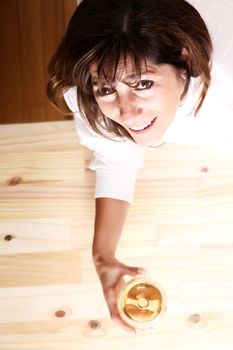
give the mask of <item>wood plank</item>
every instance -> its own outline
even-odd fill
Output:
[[[52,106],[46,95],[46,88],[49,77],[47,70],[48,66],[50,60],[54,54],[65,32],[66,21],[67,15],[66,10],[66,6],[69,6],[73,0],[65,0],[66,5],[65,7],[64,0],[40,0],[41,4],[41,8],[43,15],[41,18],[42,47],[43,51],[43,63],[44,85],[43,89],[44,97],[44,101],[46,120],[65,120],[65,115],[60,113],[57,109]],[[38,121],[42,121],[40,118]]]
[[[45,85],[43,67],[43,48],[41,26],[41,21],[42,13],[41,2],[36,0],[19,0],[19,18],[20,40],[21,47],[20,54],[23,82],[23,89],[22,93],[23,101],[23,106],[36,104],[37,105],[44,104],[44,93]],[[45,115],[41,109],[41,116],[42,120],[45,120]],[[27,121],[27,113],[24,112],[24,121]],[[30,120],[37,120],[33,114]]]
[[[23,220],[1,220],[0,231],[0,250],[2,255],[17,254],[21,253],[44,252],[52,251],[53,252],[72,249],[73,246],[71,242],[72,234],[72,221],[66,218],[46,219],[28,219],[24,218]]]
[[[48,152],[54,152],[58,151],[62,152],[71,151],[76,151],[79,144],[73,121],[66,121],[64,122],[57,122],[43,123],[15,125],[7,126],[1,126],[0,131],[0,153],[6,154],[6,152],[16,154],[21,152],[28,153],[33,153],[37,151]],[[25,133],[25,127],[28,132],[30,133]]]
[[[0,288],[15,287],[22,287],[63,284],[73,284],[81,282],[81,274],[77,271],[77,266],[80,266],[80,252],[74,250],[70,251],[65,251],[49,252],[12,254],[11,256],[0,256]],[[31,242],[32,244],[36,242]]]
[[[66,1],[68,0],[63,0],[64,11],[65,17],[64,15],[65,21],[65,28],[66,28],[70,20],[70,19],[79,3],[79,0],[72,0]]]
[[[24,121],[29,122],[34,122],[38,120],[38,119],[41,121],[46,121],[46,107],[45,103],[38,103],[40,104],[35,103],[31,104],[32,105],[24,103],[23,109]]]
[[[19,38],[20,34],[18,26],[18,0],[2,0],[0,3],[0,24],[1,22],[0,39],[1,50],[0,59],[1,72],[0,95],[0,104],[1,106],[0,123],[19,122],[22,115],[22,88],[21,63],[19,55],[20,49],[20,42]]]

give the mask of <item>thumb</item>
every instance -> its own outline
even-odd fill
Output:
[[[144,274],[148,271],[145,268],[141,267],[137,267],[125,266],[124,272],[125,274],[134,276]]]

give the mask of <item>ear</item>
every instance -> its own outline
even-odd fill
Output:
[[[183,47],[182,50],[181,55],[181,59],[187,62],[187,64],[190,60],[190,56],[186,48]]]
[[[189,72],[192,77],[198,77],[200,74],[197,69],[195,63],[195,62],[191,56],[191,55],[185,47],[183,47],[181,53],[181,59],[185,61],[187,64],[189,68]]]

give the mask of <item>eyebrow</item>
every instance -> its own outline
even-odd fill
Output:
[[[143,71],[142,70],[141,75],[145,75],[149,73],[157,74],[156,70],[148,69]],[[124,79],[123,81],[132,80],[137,76],[136,74],[132,73],[133,74],[128,74]],[[93,77],[92,81],[92,85],[94,86],[98,86],[99,85],[98,81],[99,82],[97,75]],[[96,74],[98,72],[96,71],[92,73]]]

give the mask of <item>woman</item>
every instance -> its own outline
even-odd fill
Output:
[[[47,90],[48,96],[54,105],[61,109],[61,101],[64,95],[66,103],[74,115],[80,143],[94,151],[90,169],[96,170],[96,210],[93,245],[93,260],[102,285],[103,291],[111,316],[120,326],[129,331],[135,331],[121,320],[117,311],[115,298],[118,288],[124,281],[123,276],[127,274],[133,276],[143,273],[144,269],[125,265],[116,259],[115,254],[116,248],[133,195],[137,172],[142,167],[145,151],[166,142],[197,143],[201,144],[225,141],[233,135],[224,133],[229,131],[229,125],[232,103],[231,96],[227,93],[222,94],[221,98],[214,86],[226,86],[225,75],[217,65],[212,68],[212,41],[206,25],[198,11],[190,4],[183,0],[84,0],[76,10],[71,19],[64,37],[49,65],[50,78]],[[222,112],[213,119],[213,114],[218,110]],[[222,121],[227,128],[221,128]],[[214,77],[210,74],[214,69]],[[215,82],[212,87],[213,78]]]

